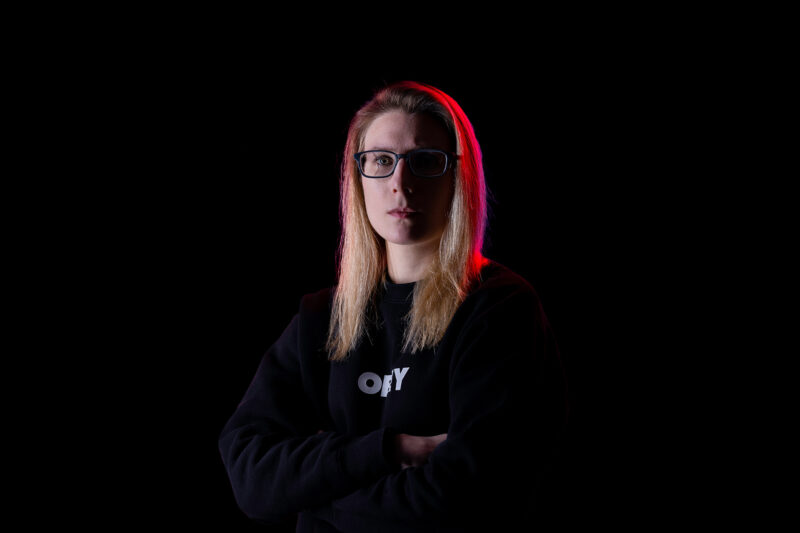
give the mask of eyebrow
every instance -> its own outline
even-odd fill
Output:
[[[364,151],[376,150],[381,151],[388,151],[396,153],[402,153],[393,148],[389,148],[382,146],[384,145],[380,145],[372,148],[364,148]],[[432,149],[445,151],[447,150],[433,146],[420,146],[418,145],[406,151],[406,153],[410,151],[421,149]]]

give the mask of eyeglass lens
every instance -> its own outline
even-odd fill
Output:
[[[412,172],[416,175],[424,177],[432,177],[441,175],[446,171],[447,163],[447,157],[445,153],[437,150],[418,150],[409,152],[407,160]],[[396,154],[386,151],[370,151],[362,154],[360,160],[362,172],[369,177],[386,177],[392,174],[396,166]]]

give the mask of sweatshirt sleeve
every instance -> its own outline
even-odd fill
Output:
[[[362,436],[352,437],[321,430],[324,426],[308,392],[304,367],[300,360],[298,338],[300,316],[296,315],[279,339],[266,353],[243,399],[221,432],[219,447],[238,505],[249,518],[266,523],[280,522],[301,510],[326,504],[392,472],[392,467],[386,458],[385,447],[390,435],[388,430],[381,429]]]
[[[451,416],[447,439],[435,449],[424,466],[408,468],[385,477],[314,512],[342,530],[368,530],[378,524],[392,523],[399,530],[478,530],[489,526],[495,530],[504,519],[512,529],[519,524],[519,519],[535,509],[537,485],[548,465],[566,419],[566,385],[555,342],[533,290],[516,292],[464,324],[464,333],[456,345],[451,363],[449,396]]]

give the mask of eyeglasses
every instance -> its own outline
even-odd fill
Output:
[[[399,154],[384,150],[371,150],[359,152],[354,154],[360,173],[366,178],[385,178],[393,174],[400,159],[405,159],[413,175],[425,178],[432,178],[444,175],[454,163],[458,156],[437,149],[416,149],[403,154]]]

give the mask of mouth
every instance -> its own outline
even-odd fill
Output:
[[[388,214],[397,218],[405,219],[406,218],[410,218],[417,215],[418,212],[410,208],[397,208],[388,212]]]

